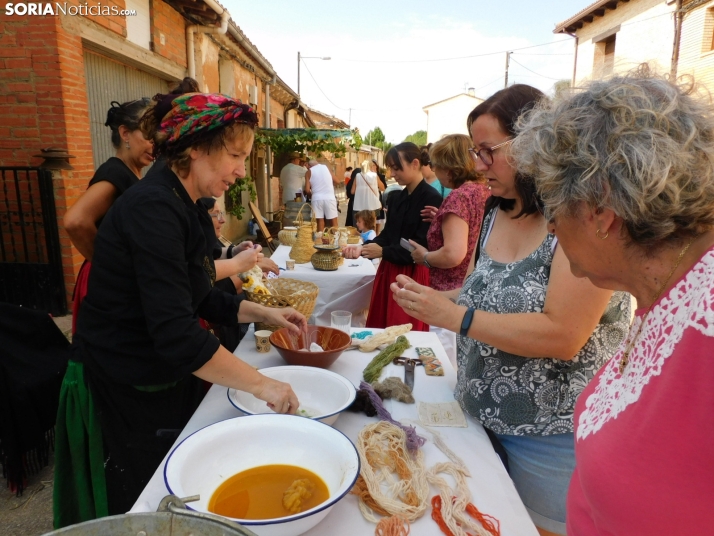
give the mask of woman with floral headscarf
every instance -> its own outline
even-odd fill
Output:
[[[89,519],[128,512],[202,399],[201,379],[252,393],[279,413],[295,413],[299,403],[289,385],[269,379],[226,350],[213,335],[199,326],[198,317],[224,325],[260,321],[288,327],[296,332],[306,327],[305,317],[292,309],[270,309],[215,289],[215,267],[207,246],[216,240],[210,216],[197,202],[198,198],[222,195],[238,177],[245,177],[245,161],[251,150],[258,118],[252,108],[224,95],[194,93],[182,95],[156,95],[154,104],[143,117],[141,127],[146,138],[154,141],[156,155],[163,157],[164,165],[154,167],[143,181],[118,199],[105,217],[94,244],[93,266],[74,341],[76,361],[70,362],[61,393],[58,416],[54,511],[56,528]]]

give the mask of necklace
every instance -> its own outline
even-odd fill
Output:
[[[694,238],[692,238],[681,251],[677,259],[667,277],[653,296],[652,302],[644,316],[640,325],[636,333],[632,339],[627,339],[625,350],[622,357],[619,362],[619,372],[622,375],[629,362],[629,357],[641,332],[649,314],[669,281],[681,262],[684,256],[693,242]]]

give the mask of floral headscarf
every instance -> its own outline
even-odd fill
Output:
[[[175,98],[171,100],[172,108],[163,118],[160,124],[159,130],[167,134],[166,145],[173,145],[188,137],[194,138],[197,133],[204,133],[237,122],[253,125],[257,124],[258,120],[257,116],[251,107],[223,94],[188,93]]]

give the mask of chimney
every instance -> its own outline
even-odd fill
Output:
[[[475,97],[475,88],[471,87],[469,87],[468,90],[468,94],[473,97]]]

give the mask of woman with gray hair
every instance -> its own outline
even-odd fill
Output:
[[[711,458],[714,430],[711,410],[714,406],[714,211],[714,110],[709,98],[702,98],[691,83],[676,84],[651,74],[645,66],[633,74],[589,83],[583,90],[539,107],[522,127],[512,149],[522,171],[535,173],[538,190],[544,203],[550,230],[557,236],[575,277],[586,277],[599,288],[628,291],[638,300],[635,320],[618,351],[582,392],[575,409],[576,468],[569,490],[567,508],[567,534],[587,535],[678,534],[709,534],[714,526],[714,512],[710,504],[714,491],[714,465]]]

